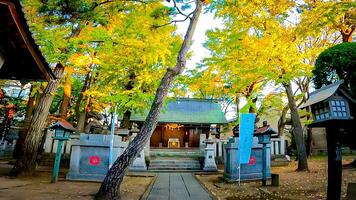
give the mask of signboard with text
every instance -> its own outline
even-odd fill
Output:
[[[253,140],[254,127],[255,119],[255,114],[251,113],[246,113],[248,114],[241,114],[240,117],[240,134],[238,148],[238,163],[243,164],[248,164],[250,161],[251,151]]]

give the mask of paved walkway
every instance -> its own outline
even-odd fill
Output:
[[[192,173],[159,173],[157,178],[147,199],[148,200],[213,200],[209,195],[195,178]]]

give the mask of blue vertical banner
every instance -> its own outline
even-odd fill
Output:
[[[252,113],[247,113],[245,114],[241,114],[240,117],[240,131],[238,149],[238,163],[241,164],[245,164],[249,163],[250,158],[251,154],[251,149],[252,147],[254,130],[255,118],[256,115]]]

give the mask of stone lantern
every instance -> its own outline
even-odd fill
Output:
[[[204,166],[203,170],[206,171],[217,171],[217,166],[215,160],[215,150],[214,145],[216,141],[214,137],[214,139],[212,139],[212,135],[216,135],[218,134],[215,123],[214,125],[213,123],[210,128],[209,134],[209,138],[204,141],[206,145],[205,152]]]
[[[264,122],[263,123],[263,127],[259,128],[255,131],[254,136],[257,136],[258,140],[258,143],[263,145],[262,150],[262,185],[266,187],[267,177],[270,174],[270,170],[267,166],[267,159],[269,159],[271,158],[267,156],[268,152],[267,145],[271,143],[271,135],[276,132],[272,129],[271,129],[269,125],[268,126],[266,121]]]
[[[356,137],[354,133],[356,126],[356,122],[353,117],[356,113],[356,98],[343,83],[343,80],[335,83],[325,86],[311,93],[308,100],[299,108],[306,109],[312,113],[313,122],[307,127],[311,128],[318,127],[325,128],[328,154],[328,176],[327,199],[334,199],[336,200],[341,198],[342,167],[341,145],[346,145],[350,147],[355,147],[354,142]]]
[[[68,122],[64,120],[59,120],[61,121],[58,121],[54,124],[48,127],[48,129],[53,130],[54,130],[54,134],[53,138],[54,140],[58,140],[58,145],[55,160],[53,170],[52,179],[51,177],[51,182],[54,183],[57,181],[58,177],[59,170],[61,157],[63,144],[64,142],[70,140],[70,136],[72,132],[75,132],[75,130],[72,125]]]

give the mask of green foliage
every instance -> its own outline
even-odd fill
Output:
[[[353,93],[356,94],[356,43],[343,43],[334,46],[326,50],[320,54],[316,61],[315,68],[313,71],[314,77],[314,83],[317,88],[330,84],[340,79],[344,80],[345,83],[350,86]]]

